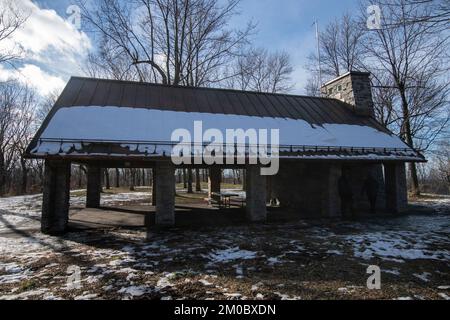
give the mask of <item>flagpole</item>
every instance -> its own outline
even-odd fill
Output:
[[[319,33],[318,20],[315,20],[316,34],[317,48],[318,62],[319,80],[319,86],[322,86],[322,75],[321,64],[320,45],[320,37]]]

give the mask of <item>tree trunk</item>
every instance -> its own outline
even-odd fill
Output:
[[[187,175],[188,173],[187,189],[187,193],[191,194],[192,192],[193,194],[192,182],[193,178],[192,174],[192,170],[190,169],[188,169]]]
[[[116,168],[115,171],[116,175],[115,179],[116,177],[115,183],[115,187],[118,188],[120,187],[120,173],[119,168]]]
[[[412,186],[411,184],[412,190],[411,189],[412,193],[415,196],[420,196],[421,192],[418,177],[416,163],[409,163],[410,176],[411,178]]]
[[[141,169],[141,186],[145,186],[145,169]]]
[[[131,180],[130,187],[130,191],[135,191],[136,179],[135,173],[135,169],[130,169]]]
[[[82,189],[83,186],[82,181],[83,183],[82,177],[83,173],[81,167],[82,166],[78,167],[78,178],[77,176],[78,180],[77,181],[78,189]]]
[[[195,173],[196,187],[196,192],[200,192],[202,191],[201,186],[200,173],[199,169],[195,169]]]
[[[183,188],[186,189],[187,187],[187,180],[186,169],[182,169],[183,171]]]
[[[409,114],[409,108],[406,96],[404,90],[400,89],[401,93],[402,105],[402,110],[404,119],[403,128],[402,127],[404,137],[407,143],[412,147],[414,147],[414,142],[412,138],[411,129],[410,119]],[[410,163],[409,166],[412,185],[412,193],[415,197],[420,195],[420,189],[417,172],[416,163]]]
[[[0,154],[0,196],[4,196],[6,193],[6,172],[3,155],[4,154]]]
[[[26,164],[26,160],[25,159],[21,157],[20,162],[21,164],[22,174],[21,191],[20,189],[21,194],[26,194],[27,189],[28,171]]]

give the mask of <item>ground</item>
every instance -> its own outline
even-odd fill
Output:
[[[407,215],[393,215],[361,218],[356,221],[304,220],[292,218],[285,220],[269,219],[269,223],[251,225],[243,223],[222,224],[211,218],[208,223],[195,226],[153,231],[147,241],[145,230],[140,224],[145,214],[139,214],[135,225],[124,228],[105,226],[74,228],[62,238],[42,235],[38,228],[42,195],[0,198],[0,299],[446,299],[450,299],[450,197],[426,196],[415,201]],[[102,205],[117,207],[115,214],[133,214],[145,212],[137,210],[150,205],[148,190],[129,192],[121,190],[102,195]],[[71,193],[71,222],[73,226],[90,214],[95,215],[99,212],[82,211],[85,191],[77,190]],[[368,276],[366,272],[369,265],[378,265],[381,270],[381,290],[368,290],[366,284]],[[203,193],[193,197],[180,193],[176,203],[188,206],[192,202],[201,201]],[[135,211],[127,210],[134,205]]]

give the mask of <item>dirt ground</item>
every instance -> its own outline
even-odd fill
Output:
[[[355,221],[327,220],[303,220],[290,216],[286,219],[279,219],[279,211],[269,212],[269,223],[251,225],[231,217],[241,215],[242,211],[236,209],[229,213],[230,219],[220,219],[224,212],[218,210],[205,212],[207,219],[195,226],[181,226],[168,230],[153,229],[147,242],[143,223],[150,200],[147,190],[113,192],[102,195],[102,205],[114,208],[115,219],[103,224],[87,223],[89,212],[83,210],[84,190],[71,192],[71,231],[63,237],[51,237],[43,235],[38,231],[41,195],[0,199],[0,299],[446,299],[450,299],[450,198],[428,195],[413,202],[408,214],[361,218]],[[366,283],[368,278],[367,269],[372,264],[381,269],[381,290],[368,290]],[[184,207],[189,214],[189,205],[201,203],[203,195],[190,196],[181,194],[177,199],[178,206]],[[134,223],[125,228],[119,226],[121,222],[133,219]],[[95,221],[108,219],[107,214]]]

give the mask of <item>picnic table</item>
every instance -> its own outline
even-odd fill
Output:
[[[217,193],[215,192],[211,194],[211,195],[214,200],[214,198],[218,201],[219,207],[220,208],[224,207],[227,208],[231,208],[231,198],[239,198],[241,197],[240,194],[236,193],[228,192],[223,192]],[[242,203],[243,205],[243,200]]]

